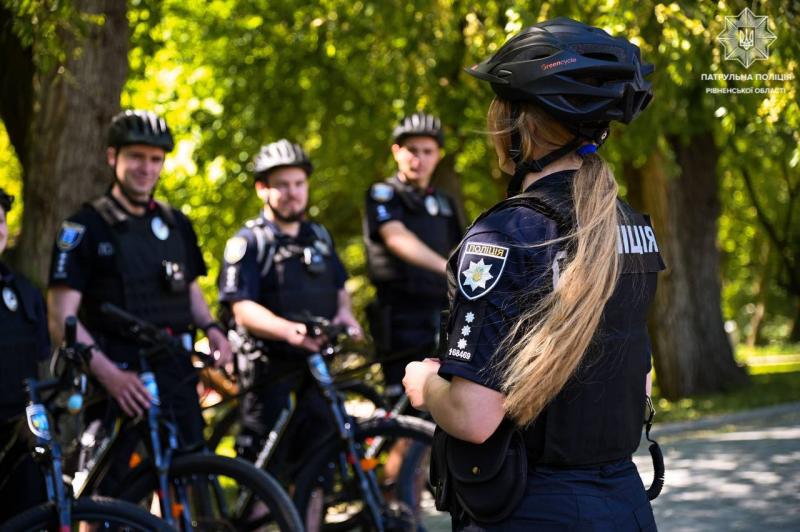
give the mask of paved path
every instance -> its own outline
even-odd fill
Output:
[[[722,416],[717,416],[686,423],[665,424],[654,428],[653,432],[664,452],[667,471],[665,488],[653,506],[659,528],[662,532],[771,531],[800,531],[800,402]],[[646,486],[652,478],[652,467],[647,447],[643,442],[635,459]],[[426,522],[429,530],[435,532],[450,530],[448,519],[438,517]]]

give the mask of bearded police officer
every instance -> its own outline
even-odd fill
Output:
[[[296,389],[298,381],[291,379],[274,380],[305,367],[305,356],[320,349],[320,339],[309,337],[305,322],[311,317],[319,317],[347,326],[356,338],[361,338],[361,330],[353,316],[349,297],[344,287],[346,272],[335,250],[330,234],[323,226],[305,218],[312,164],[301,147],[284,139],[262,147],[254,159],[256,193],[265,205],[261,214],[248,222],[226,245],[220,277],[220,299],[230,312],[241,334],[253,339],[268,356],[268,361],[241,352],[238,357],[240,374],[253,388],[242,399],[242,429],[238,441],[238,453],[252,461],[281,411],[288,403],[291,390]],[[277,462],[298,459],[329,424],[325,402],[314,388],[300,395],[298,406],[278,449]]]
[[[173,138],[165,121],[150,111],[128,110],[114,117],[109,130],[107,160],[113,171],[113,183],[108,192],[88,203],[63,223],[54,246],[48,297],[50,309],[50,332],[54,339],[61,338],[64,316],[79,314],[78,340],[94,346],[91,371],[123,411],[130,416],[139,416],[149,407],[151,398],[137,373],[139,347],[99,311],[103,303],[110,302],[137,316],[186,338],[196,329],[204,330],[220,364],[230,361],[231,352],[222,328],[213,321],[197,281],[206,271],[191,223],[183,213],[152,197],[167,154],[173,147]],[[194,370],[188,357],[174,357],[154,364],[156,379],[161,390],[162,410],[176,420],[182,445],[192,446],[201,444],[203,423],[199,408]]]
[[[432,175],[440,158],[444,139],[439,118],[423,113],[415,113],[403,119],[393,132],[392,153],[399,169],[395,175],[373,185],[367,193],[364,232],[368,263],[368,273],[377,290],[377,303],[370,306],[370,325],[379,355],[389,356],[384,371],[388,395],[402,394],[401,381],[405,366],[410,360],[422,358],[412,353],[401,359],[392,358],[392,354],[432,348],[437,338],[440,312],[447,306],[446,285],[446,258],[460,240],[462,232],[453,200],[431,186]]]
[[[46,493],[41,472],[28,453],[27,442],[15,439],[16,433],[12,426],[25,411],[24,379],[37,377],[39,363],[49,359],[50,348],[44,302],[38,290],[20,275],[15,273],[0,260],[0,291],[2,295],[0,302],[0,428],[0,447],[11,456],[26,456],[20,464],[4,464],[13,465],[13,469],[0,469],[0,522],[46,499]],[[6,216],[12,205],[14,198],[0,188],[0,256],[7,246],[8,230]],[[15,441],[8,441],[7,437],[14,437]],[[16,446],[15,450],[10,450],[10,445]]]

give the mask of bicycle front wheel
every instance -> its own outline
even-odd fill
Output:
[[[173,512],[179,528],[203,531],[246,531],[250,530],[292,532],[303,530],[302,522],[291,500],[279,484],[269,475],[243,460],[210,454],[197,453],[175,457],[169,471]],[[117,496],[129,501],[145,505],[151,505],[153,494],[158,490],[158,479],[154,467],[147,467],[142,475],[125,485]]]
[[[101,497],[88,497],[71,501],[71,525],[70,530],[106,530],[140,532],[165,532],[173,530],[165,522],[139,507],[124,501]],[[35,507],[19,515],[0,526],[0,532],[26,532],[55,531],[59,530],[59,520],[57,511],[54,503],[46,503]]]
[[[450,524],[449,515],[436,511],[428,489],[428,466],[435,425],[429,421],[409,416],[374,417],[360,422],[354,428],[361,467],[380,487],[384,505],[385,528],[393,530],[422,530],[435,523]],[[324,509],[322,517],[322,529],[332,532],[368,527],[369,521],[360,488],[353,474],[342,474],[342,464],[348,461],[339,440],[332,438],[317,455],[316,459],[308,463],[297,475],[295,501],[300,508],[307,509],[313,490],[324,489]]]

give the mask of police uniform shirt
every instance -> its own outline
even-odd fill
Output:
[[[0,349],[0,420],[22,413],[25,405],[23,382],[24,378],[37,377],[37,364],[48,359],[50,355],[50,344],[47,326],[46,309],[42,296],[36,288],[23,277],[14,273],[0,261]]]
[[[479,221],[469,229],[458,250],[449,260],[448,268],[452,275],[458,275],[453,291],[448,326],[448,341],[439,373],[447,377],[458,376],[496,390],[500,388],[495,363],[495,354],[499,344],[506,337],[510,325],[516,321],[525,302],[521,295],[529,298],[551,283],[552,265],[556,251],[553,247],[530,246],[557,238],[558,230],[555,222],[526,207],[515,207],[500,211]]]
[[[604,309],[597,333],[576,374],[527,431],[526,439],[531,459],[545,464],[562,465],[591,464],[629,456],[638,446],[644,410],[644,380],[651,367],[651,351],[646,322],[647,309],[654,295],[656,273],[664,268],[649,220],[621,203],[633,222],[620,222],[617,249],[621,256],[621,276],[614,293]],[[492,212],[479,220],[469,229],[458,251],[449,260],[452,296],[447,341],[440,351],[442,361],[439,374],[448,379],[457,376],[498,391],[501,386],[500,368],[503,363],[502,342],[517,319],[555,286],[566,256],[563,243],[540,245],[563,234],[554,218],[525,206],[513,206]],[[558,172],[538,180],[526,189],[571,202],[571,182],[574,172]]]
[[[124,254],[118,248],[117,229],[112,229],[95,208],[86,203],[78,212],[63,222],[53,249],[49,286],[65,286],[80,292],[82,296],[80,316],[82,321],[94,335],[108,320],[99,313],[99,305],[107,302],[126,308],[121,259]],[[124,230],[141,239],[146,239],[142,246],[157,249],[159,241],[163,241],[176,231],[183,246],[184,263],[184,276],[187,287],[198,277],[206,274],[206,267],[197,242],[197,237],[188,218],[179,211],[170,207],[171,220],[165,220],[165,216],[160,207],[153,203],[142,216],[131,215],[108,193],[114,206],[127,214]],[[147,263],[152,263],[152,267],[159,268],[164,257],[146,257]],[[192,325],[188,321],[182,330],[173,330],[177,333],[184,332]],[[139,316],[144,319],[153,319],[147,316]]]
[[[460,240],[462,233],[452,200],[444,194],[430,187],[425,191],[420,191],[411,185],[404,183],[396,175],[383,182],[372,184],[366,196],[364,230],[370,278],[377,285],[380,299],[398,299],[392,304],[405,303],[410,295],[425,298],[444,303],[446,294],[446,284],[442,276],[403,262],[386,249],[379,231],[380,227],[391,221],[399,221],[428,247],[441,256],[447,257]],[[415,304],[419,305],[421,300],[416,300]]]
[[[273,243],[259,242],[259,238],[253,228],[245,226],[227,243],[220,275],[219,300],[228,304],[244,300],[251,300],[264,306],[278,315],[291,320],[294,309],[300,312],[307,310],[313,315],[317,312],[330,313],[330,304],[321,305],[329,309],[324,311],[316,307],[320,302],[313,295],[314,287],[309,286],[317,280],[337,293],[344,288],[347,273],[333,245],[321,240],[309,222],[302,222],[297,237],[292,237],[280,232],[278,227],[262,215],[254,222],[265,225],[274,237]],[[322,260],[325,265],[322,279],[313,274],[307,276],[302,272],[288,272],[280,265],[284,256],[288,268],[307,268],[291,258],[306,251],[308,247],[315,254],[309,260]],[[309,301],[298,301],[305,296],[313,299]],[[280,294],[292,294],[281,299]],[[321,316],[330,320],[333,315]],[[266,260],[270,261],[264,273]]]

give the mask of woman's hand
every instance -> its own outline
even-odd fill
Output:
[[[424,391],[426,383],[431,376],[437,375],[441,362],[437,359],[427,358],[422,361],[409,363],[406,367],[406,372],[402,382],[411,405],[418,410],[427,412],[428,408],[426,404]]]

